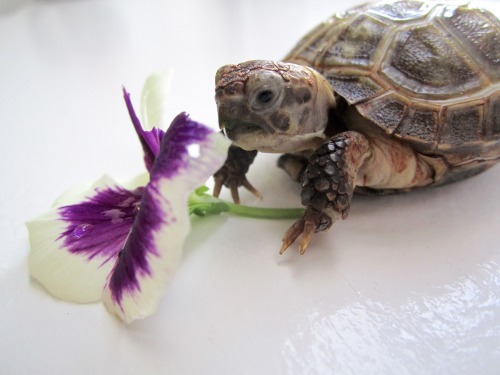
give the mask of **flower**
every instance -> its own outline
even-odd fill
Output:
[[[251,207],[231,203],[207,194],[208,188],[201,185],[222,166],[226,158],[229,142],[222,135],[191,119],[184,113],[179,114],[165,131],[149,125],[163,122],[165,75],[152,75],[145,83],[142,95],[142,122],[152,129],[146,131],[135,112],[128,92],[123,88],[124,99],[131,119],[144,151],[144,162],[148,172],[121,186],[108,176],[104,176],[87,188],[68,192],[58,199],[52,210],[27,223],[31,247],[29,258],[30,274],[53,296],[70,302],[87,303],[102,300],[108,311],[127,323],[150,315],[156,311],[160,299],[181,259],[183,243],[190,229],[189,215],[207,216],[226,212],[245,217],[280,219],[300,217],[304,209],[283,209]]]
[[[106,176],[95,183],[81,194],[67,194],[57,202],[57,207],[28,223],[31,247],[29,259],[30,274],[53,295],[64,300],[86,303],[102,300],[108,310],[126,322],[149,316],[155,311],[168,282],[181,258],[183,242],[190,229],[188,202],[189,194],[220,168],[225,160],[229,143],[222,135],[199,123],[191,120],[184,112],[175,118],[166,132],[156,128],[144,130],[132,107],[129,94],[124,90],[124,95],[129,113],[144,150],[144,157],[149,176],[148,182],[138,180],[122,187]],[[153,76],[146,82],[144,91],[150,96],[145,103],[161,103],[158,97],[161,77]],[[145,108],[149,118],[157,116],[157,112],[162,109],[160,104],[156,110]]]

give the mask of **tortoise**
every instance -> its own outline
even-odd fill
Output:
[[[226,163],[215,175],[214,195],[218,196],[223,185],[229,188],[235,201],[239,202],[238,188],[243,186],[255,194],[260,194],[244,177],[258,152],[282,153],[277,163],[292,179],[302,184],[301,201],[305,208],[304,214],[284,234],[281,254],[301,235],[299,253],[304,253],[314,233],[326,230],[338,219],[347,217],[353,193],[382,194],[408,191],[426,186],[437,186],[464,179],[488,169],[500,160],[500,20],[489,11],[458,1],[386,0],[362,5],[333,16],[309,32],[282,61],[255,60],[221,67],[216,74],[216,99],[220,128],[232,142]]]

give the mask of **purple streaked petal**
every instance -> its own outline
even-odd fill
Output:
[[[127,322],[150,315],[156,310],[159,300],[182,256],[182,248],[184,240],[189,231],[190,225],[187,203],[189,194],[198,186],[206,181],[224,162],[227,154],[228,142],[219,134],[200,124],[189,119],[185,113],[175,118],[162,140],[160,151],[151,169],[150,182],[145,188],[140,205],[140,210],[126,243],[109,278],[104,291],[103,300],[108,310]],[[190,154],[191,145],[199,145],[199,155]]]
[[[144,158],[145,164],[147,169],[150,170],[153,163],[155,159],[159,152],[161,140],[164,134],[164,131],[155,127],[148,131],[143,128],[139,119],[136,114],[134,109],[130,98],[130,94],[123,87],[123,92],[124,98],[130,117],[140,141],[143,148],[144,154]]]
[[[111,259],[114,260],[123,246],[134,221],[142,194],[144,188],[138,188],[132,191],[116,186],[111,186],[97,189],[81,203],[60,207],[58,211],[61,220],[67,223],[66,228],[57,239],[63,241],[63,247],[72,254],[83,256],[90,260],[96,257],[101,257],[104,264]]]
[[[88,189],[64,198],[64,206],[56,208],[28,223],[31,246],[29,262],[31,276],[46,288],[52,295],[65,300],[84,303],[98,301],[102,295],[102,290],[107,277],[113,266],[118,253],[121,249],[131,229],[143,188],[133,186],[131,190],[124,189],[107,177],[104,177]]]
[[[123,290],[136,291],[140,290],[139,281],[139,276],[152,275],[147,260],[147,252],[152,252],[155,256],[159,256],[153,240],[151,234],[156,231],[163,225],[168,224],[168,220],[157,208],[160,203],[158,201],[164,199],[155,187],[153,182],[146,187],[144,196],[141,201],[141,208],[135,221],[130,235],[122,249],[118,260],[109,281],[110,288],[113,292],[113,297],[119,303],[121,303]]]
[[[209,134],[213,133],[213,130],[201,124],[190,119],[186,113],[180,113],[173,121],[162,141],[163,153],[162,157],[157,160],[154,165],[155,171],[151,170],[151,176],[155,173],[156,175],[171,179],[176,177],[180,173],[184,171],[193,160],[189,155],[191,145],[199,145],[203,143]],[[199,182],[204,183],[204,180]]]

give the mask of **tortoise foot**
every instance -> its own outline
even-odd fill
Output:
[[[299,247],[299,251],[302,256],[305,253],[313,234],[322,231],[327,230],[332,225],[333,221],[329,214],[312,208],[307,208],[303,216],[296,221],[288,230],[283,237],[283,243],[280,250],[280,255],[300,236],[301,236]]]
[[[355,186],[354,181],[357,169],[368,153],[368,142],[361,134],[354,132],[346,132],[338,135],[325,142],[311,157],[302,176],[302,183],[301,202],[307,208],[302,217],[295,222],[285,234],[280,252],[282,253],[301,235],[299,249],[300,253],[304,254],[313,234],[330,228],[334,221],[347,218]]]
[[[223,186],[226,186],[230,190],[233,201],[238,204],[240,203],[238,188],[243,187],[259,198],[263,197],[251,183],[246,179],[246,174],[255,157],[256,157],[257,151],[247,151],[232,145],[229,149],[227,159],[225,163],[214,175],[214,187],[213,196],[218,197]]]
[[[245,175],[242,175],[228,172],[222,168],[213,176],[215,181],[213,195],[218,198],[219,196],[223,185],[230,189],[232,200],[239,205],[240,201],[238,188],[242,186],[245,188],[257,197],[262,199],[262,196],[259,192],[248,180]]]

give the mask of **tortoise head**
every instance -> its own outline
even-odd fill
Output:
[[[325,78],[311,68],[289,63],[257,60],[234,65],[227,65],[220,68],[216,75],[216,97],[220,127],[234,144],[246,150],[256,150],[268,152],[280,152],[299,151],[313,148],[324,139],[323,133],[327,123],[329,109],[335,105],[332,89]]]

